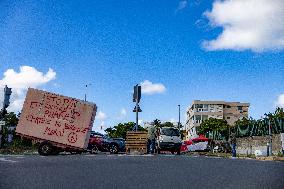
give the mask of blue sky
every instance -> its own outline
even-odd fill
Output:
[[[226,7],[222,2],[206,0],[180,1],[176,0],[166,1],[159,0],[121,1],[50,1],[28,0],[24,1],[2,0],[0,4],[0,75],[0,83],[15,85],[10,76],[10,81],[6,73],[8,69],[12,69],[15,76],[21,76],[20,66],[29,66],[32,73],[40,73],[37,78],[28,73],[30,77],[23,86],[31,86],[82,99],[86,91],[88,100],[97,103],[100,113],[100,119],[95,122],[95,130],[103,122],[104,126],[112,126],[118,122],[135,121],[132,99],[132,89],[135,84],[147,80],[156,85],[157,89],[150,94],[143,94],[141,104],[142,112],[139,119],[147,122],[157,118],[163,120],[178,119],[178,104],[181,105],[182,119],[186,109],[194,99],[209,100],[242,101],[251,103],[250,116],[258,119],[264,112],[273,111],[277,103],[282,105],[279,99],[284,92],[284,56],[283,49],[284,29],[279,22],[284,21],[283,11],[278,11],[278,7],[284,3],[280,1],[275,0],[275,6],[271,6],[274,16],[270,18],[273,24],[265,25],[270,21],[263,19],[256,23],[249,14],[245,20],[239,15],[244,15],[241,11],[251,12],[236,8],[238,4],[228,3]],[[18,94],[12,98],[15,100],[14,109],[20,109],[25,91],[24,87],[16,87]],[[258,10],[259,14],[269,14],[265,10],[266,5],[257,5],[255,0],[250,0],[251,4],[261,6]],[[234,13],[234,18],[230,18],[230,8],[240,12]],[[270,1],[261,0],[262,4]],[[52,69],[47,76],[48,68]],[[91,83],[86,90],[85,85]],[[161,85],[165,90],[160,90]]]

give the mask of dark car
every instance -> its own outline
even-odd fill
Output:
[[[88,147],[88,151],[89,149],[91,153],[98,153],[99,151],[106,152],[114,153],[123,152],[125,151],[125,140],[122,138],[111,138],[106,135],[100,134],[102,133],[94,132],[92,130],[90,137]]]
[[[122,138],[109,138],[109,137],[105,135],[105,139],[109,144],[109,151],[112,153],[125,152],[125,140]]]

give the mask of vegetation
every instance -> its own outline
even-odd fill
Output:
[[[256,120],[250,117],[251,118],[244,118],[235,122],[235,124],[233,127],[229,127],[225,120],[210,118],[207,120],[203,121],[198,129],[198,133],[205,134],[212,134],[214,139],[228,139],[229,133],[234,132],[235,132],[237,137],[257,136],[261,136],[268,135],[269,133],[269,125],[271,126],[271,130],[272,134],[276,134],[283,133],[284,131],[284,113],[283,108],[278,107],[275,111],[276,112],[264,114],[264,117]]]
[[[155,119],[153,122],[156,127],[160,127],[161,123],[162,122],[158,119]]]
[[[164,127],[175,127],[173,123],[168,121],[169,122],[160,123],[162,122],[158,119],[155,119],[153,122],[156,127],[161,127],[159,128]],[[181,123],[180,126],[181,129],[183,127]]]
[[[236,121],[235,124],[234,131],[236,131],[238,137],[247,136],[258,136],[269,135],[268,131],[269,125],[271,126],[271,130],[272,134],[278,134],[282,132],[284,132],[284,115],[283,108],[278,107],[273,113],[270,112],[266,114],[264,114],[264,118],[263,118],[256,120],[252,118],[246,119],[245,117],[241,120]]]
[[[111,137],[116,138],[124,138],[125,140],[127,131],[131,131],[134,130],[135,126],[135,123],[133,122],[128,122],[126,123],[120,123],[112,128],[113,127],[110,127],[106,129],[105,128],[105,132]],[[138,126],[138,130],[140,131],[144,131],[145,129],[139,125]]]
[[[160,123],[160,127],[174,127],[173,123],[171,122],[165,122],[161,124]]]
[[[8,113],[4,116],[3,121],[5,121],[5,125],[8,126],[16,126],[19,120],[19,118],[14,112],[10,112]]]
[[[25,139],[21,139],[18,135],[17,137],[14,129],[12,129],[12,130],[8,128],[16,126],[18,123],[20,114],[16,115],[14,112],[10,112],[4,115],[3,121],[5,121],[5,124],[2,128],[1,135],[2,133],[2,138],[1,144],[3,148],[1,151],[3,153],[20,153],[27,149],[32,151],[33,147],[31,140]],[[9,144],[8,138],[11,137],[12,137],[13,141],[10,143]]]
[[[198,128],[198,132],[201,134],[205,134],[212,133],[213,135],[213,137],[211,138],[215,139],[217,135],[221,134],[220,135],[226,138],[227,141],[229,134],[229,126],[226,120],[213,118],[209,118],[201,123],[200,127]]]

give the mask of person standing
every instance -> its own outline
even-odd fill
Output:
[[[155,134],[155,132],[156,130],[154,125],[150,125],[148,128],[148,145],[149,149],[148,152],[150,153],[154,153],[155,145],[155,137],[156,139]]]
[[[236,157],[236,137],[235,133],[232,133],[230,137],[230,141],[232,149],[232,157]]]

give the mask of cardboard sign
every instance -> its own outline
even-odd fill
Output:
[[[97,108],[95,104],[64,96],[35,89],[29,88],[21,114],[19,122],[16,128],[16,133],[28,136],[51,141],[70,146],[81,148],[86,148],[88,143],[90,133],[89,133],[92,127]]]

